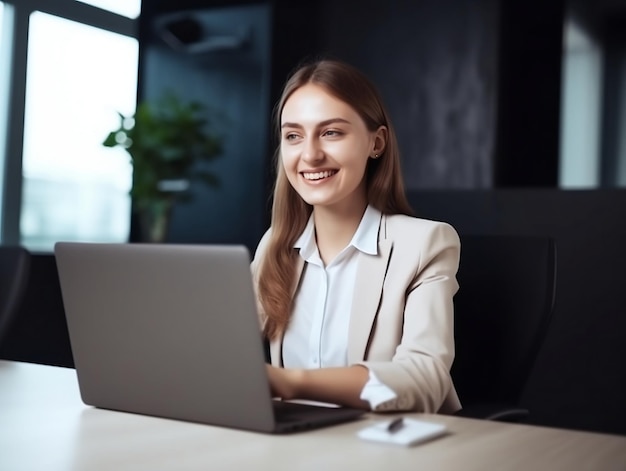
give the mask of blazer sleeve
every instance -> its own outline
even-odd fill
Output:
[[[398,397],[379,406],[376,410],[412,410],[429,413],[442,412],[453,412],[461,407],[452,382],[450,371],[454,357],[454,316],[453,297],[458,289],[456,277],[460,255],[460,243],[458,235],[451,225],[429,221],[427,225],[419,229],[420,237],[407,231],[394,242],[394,252],[391,259],[396,258],[396,267],[391,263],[385,284],[393,283],[396,291],[388,290],[398,294],[398,300],[385,300],[384,288],[380,310],[389,308],[384,305],[397,302],[398,310],[403,311],[396,317],[401,335],[399,345],[395,339],[395,352],[390,362],[379,358],[371,360],[366,356],[365,361],[359,362],[370,369],[378,379],[394,391]],[[376,327],[372,333],[370,349],[374,347],[374,342],[389,343],[392,339],[378,339]],[[379,322],[384,318],[379,310]],[[413,262],[413,268],[406,266]]]

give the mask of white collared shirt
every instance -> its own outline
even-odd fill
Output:
[[[347,366],[348,333],[358,261],[358,252],[374,255],[378,254],[378,233],[382,214],[372,206],[368,206],[350,243],[325,267],[316,244],[313,214],[294,247],[300,249],[300,255],[306,262],[298,290],[295,297],[292,316],[283,340],[283,365],[288,368],[313,368]]]
[[[382,214],[369,204],[350,243],[325,268],[316,243],[313,216],[312,214],[303,232],[293,246],[300,249],[300,256],[306,261],[298,290],[295,297],[293,312],[283,340],[283,365],[288,368],[312,368],[348,366],[348,336],[355,282],[357,273],[359,252],[371,255],[378,255],[378,233]],[[368,381],[361,392],[360,398],[368,402],[373,410],[396,398],[395,392],[381,382],[370,369]]]

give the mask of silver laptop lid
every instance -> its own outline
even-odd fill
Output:
[[[61,243],[56,243],[55,252],[71,344],[82,397],[86,404],[104,408],[260,431],[272,431],[275,424],[249,264],[249,253],[244,246]]]

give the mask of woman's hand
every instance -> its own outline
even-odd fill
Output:
[[[273,396],[288,400],[297,398],[302,376],[302,371],[295,369],[288,369],[275,367],[268,364],[266,366],[272,393]]]
[[[360,365],[346,367],[311,369],[279,368],[267,364],[266,368],[273,396],[286,400],[302,399],[368,409],[370,404],[360,399],[360,394],[368,378],[368,369]]]

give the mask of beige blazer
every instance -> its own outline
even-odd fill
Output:
[[[453,297],[458,289],[456,278],[460,253],[460,242],[456,231],[448,224],[401,215],[383,215],[379,231],[377,256],[359,253],[357,276],[349,327],[348,350],[348,364],[363,364],[397,394],[397,398],[376,410],[408,410],[449,413],[458,410],[461,406],[450,376],[450,369],[454,358]],[[251,267],[255,281],[269,239],[270,228],[259,244]],[[272,341],[270,347],[272,364],[282,367],[282,338]],[[298,258],[297,274],[301,276],[305,260]],[[261,309],[261,323],[264,316]]]

